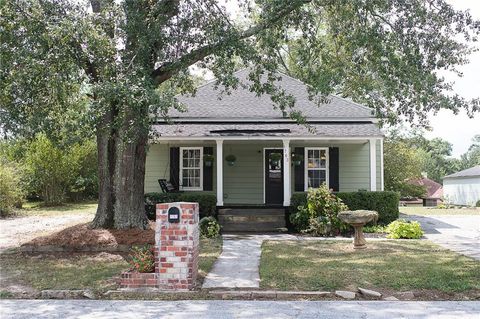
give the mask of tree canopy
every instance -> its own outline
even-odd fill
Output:
[[[3,131],[12,134],[27,135],[40,131],[52,134],[57,131],[56,123],[80,123],[96,134],[99,154],[99,208],[93,226],[98,227],[147,227],[143,204],[143,183],[148,135],[153,116],[166,117],[169,108],[181,108],[175,98],[176,93],[191,93],[195,91],[191,66],[209,69],[227,90],[236,88],[239,84],[233,73],[240,65],[250,67],[251,90],[259,94],[269,94],[283,116],[301,120],[303,116],[294,109],[295,100],[274,84],[278,76],[276,71],[284,67],[311,85],[311,93],[340,94],[371,106],[379,117],[394,123],[403,118],[423,122],[428,112],[446,108],[456,112],[463,107],[471,114],[479,109],[479,99],[465,100],[453,92],[451,86],[437,73],[443,70],[452,71],[465,62],[480,31],[480,25],[468,12],[455,10],[444,0],[377,0],[373,1],[331,0],[238,0],[242,19],[238,21],[232,18],[227,9],[214,0],[94,0],[86,1],[52,0],[7,0],[0,3],[0,62],[0,119]]]

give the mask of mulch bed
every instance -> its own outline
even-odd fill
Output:
[[[55,246],[68,247],[74,249],[79,249],[87,247],[112,247],[151,244],[155,244],[155,222],[149,222],[149,228],[145,230],[135,229],[114,230],[98,229],[89,229],[89,223],[80,224],[70,227],[58,232],[45,236],[38,237],[22,245],[31,247],[48,246]]]

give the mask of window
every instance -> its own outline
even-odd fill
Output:
[[[320,186],[324,183],[328,184],[328,148],[305,148],[305,190],[309,188],[316,188]]]
[[[203,147],[180,147],[180,178],[181,184],[180,188],[183,190],[203,190]]]

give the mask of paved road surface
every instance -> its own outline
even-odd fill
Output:
[[[288,318],[377,318],[430,318],[440,319],[445,318],[466,319],[473,318],[478,319],[480,315],[480,301],[444,302],[407,302],[399,301],[395,302],[379,301],[348,301],[344,302],[332,301],[223,301],[219,300],[201,301],[128,301],[70,300],[2,300],[0,304],[0,318],[5,319],[18,319],[33,318],[37,319],[100,318],[112,319],[121,318],[141,319],[146,318],[204,319],[237,318],[273,318],[277,319]]]

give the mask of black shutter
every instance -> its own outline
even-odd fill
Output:
[[[203,169],[203,190],[208,191],[212,191],[213,189],[213,161],[210,166],[208,166],[206,164],[204,160]],[[204,155],[213,155],[213,147],[204,147],[203,151]]]
[[[180,150],[179,147],[171,147],[170,150],[170,181],[177,191],[179,190],[179,164],[180,158],[179,154]]]
[[[339,148],[337,147],[330,147],[329,150],[329,188],[334,190],[334,192],[338,192],[339,190]]]
[[[303,159],[300,165],[294,165],[294,176],[295,182],[294,187],[294,191],[302,192],[305,190],[305,186],[304,181],[305,183],[304,160],[306,159]],[[294,154],[304,156],[305,154],[304,147],[296,147],[294,150]],[[292,160],[295,161],[294,157]]]

